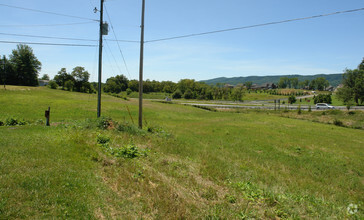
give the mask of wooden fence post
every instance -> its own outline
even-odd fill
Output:
[[[49,109],[45,111],[46,122],[46,126],[50,126],[50,107],[47,108]]]

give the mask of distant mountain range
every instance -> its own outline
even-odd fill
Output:
[[[211,85],[215,85],[218,83],[235,85],[240,84],[251,81],[253,84],[257,84],[259,85],[269,83],[273,83],[277,84],[278,83],[280,78],[283,77],[294,78],[298,78],[299,82],[307,80],[311,80],[310,81],[319,77],[323,77],[329,81],[330,85],[335,87],[339,85],[341,83],[343,74],[318,74],[316,75],[287,75],[265,76],[259,76],[237,77],[233,77],[229,78],[225,77],[221,77],[207,80],[202,80],[199,82],[204,82],[207,84]]]

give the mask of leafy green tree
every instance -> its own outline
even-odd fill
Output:
[[[358,66],[358,70],[364,70],[364,57],[362,61]]]
[[[41,80],[50,80],[50,78],[48,74],[43,74],[43,77],[42,75]]]
[[[65,87],[67,91],[73,91],[74,87],[74,81],[72,80],[68,80],[64,83],[64,87]]]
[[[344,87],[338,90],[337,94],[340,99],[345,103],[349,103],[352,99],[357,105],[362,104],[363,104],[364,100],[364,70],[360,69],[363,62],[358,66],[358,69],[354,69],[354,70],[347,69],[343,75],[343,83]]]
[[[314,97],[314,104],[319,103],[326,103],[331,104],[332,102],[331,94],[320,94]]]
[[[289,85],[290,81],[288,77],[281,77],[278,83],[278,87],[281,88],[287,88]]]
[[[137,92],[139,91],[139,81],[137,80],[130,80],[128,83],[128,89],[129,87],[132,91]]]
[[[0,59],[0,75],[1,85],[4,85],[4,88],[6,84],[14,84],[18,81],[12,77],[14,77],[13,70],[13,66],[9,62],[5,55],[1,58]]]
[[[194,97],[193,93],[191,89],[187,89],[184,94],[183,97],[183,98],[188,99],[193,99]]]
[[[183,94],[184,94],[187,89],[191,89],[189,90],[194,91],[195,87],[195,80],[191,79],[182,79],[178,82],[177,86]]]
[[[234,88],[233,87],[231,94],[231,98],[235,101],[241,101],[244,94],[244,92],[243,87],[239,86],[238,86]]]
[[[245,85],[248,90],[250,90],[252,86],[253,83],[250,81],[246,82],[245,81]]]
[[[296,101],[296,99],[294,95],[290,95],[292,96],[289,96],[288,101],[290,104],[294,104]]]
[[[322,91],[326,89],[329,85],[329,81],[327,80],[323,77],[320,77],[316,78],[316,86],[317,90]]]
[[[303,89],[304,88],[307,86],[307,88],[310,84],[310,81],[309,80],[305,80],[301,82],[299,82],[299,88]]]
[[[103,89],[106,92],[116,93],[120,93],[122,91],[126,91],[126,90],[128,87],[128,79],[123,75],[117,75],[117,76],[107,79],[105,86]]]
[[[22,44],[18,44],[16,49],[13,50],[11,55],[9,56],[10,58],[9,62],[12,66],[14,71],[14,80],[13,84],[19,85],[34,86],[38,86],[38,75],[41,69],[41,63],[36,57],[33,52],[32,48],[27,45]]]
[[[78,92],[85,92],[86,90],[89,91],[90,87],[91,86],[87,84],[89,79],[90,75],[85,69],[84,67],[78,66],[74,68],[71,74],[74,78],[75,80],[74,85],[74,89]],[[84,87],[86,88],[83,88]]]
[[[290,81],[290,88],[294,88],[297,89],[298,88],[298,84],[299,84],[298,78],[291,78],[289,79]]]
[[[172,94],[172,98],[174,99],[178,99],[182,98],[182,92],[178,89]]]
[[[48,86],[49,88],[53,89],[57,89],[58,87],[58,85],[55,81],[51,80],[53,81],[49,81]]]
[[[70,74],[68,74],[66,68],[61,68],[60,72],[59,70],[58,72],[55,76],[53,80],[57,83],[57,84],[62,86],[62,89],[66,88],[65,87],[65,82],[70,80],[74,82],[75,82],[75,81],[74,77]]]

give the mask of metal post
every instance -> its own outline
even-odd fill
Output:
[[[138,124],[140,129],[142,129],[142,115],[143,89],[143,62],[144,44],[144,23],[145,5],[145,0],[143,0],[142,3],[142,7],[141,26],[141,31],[140,50],[140,57],[139,76],[139,113]]]
[[[102,67],[102,45],[103,27],[103,6],[104,0],[101,0],[100,13],[100,24],[99,43],[99,59],[98,78],[98,96],[97,113],[97,117],[100,117],[101,115],[101,85]]]

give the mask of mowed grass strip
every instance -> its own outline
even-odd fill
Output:
[[[36,218],[53,216],[81,218],[85,216],[91,218],[198,218],[317,218],[363,218],[362,208],[364,191],[363,182],[363,131],[260,113],[252,111],[236,114],[225,112],[212,112],[187,106],[145,102],[145,122],[151,126],[159,125],[172,134],[171,139],[152,135],[136,135],[110,130],[85,129],[77,120],[95,117],[95,95],[65,92],[42,88],[28,94],[17,91],[1,94],[0,98],[6,105],[0,107],[1,115],[12,115],[35,121],[42,118],[45,111],[36,104],[41,103],[46,107],[46,100],[52,100],[51,110],[55,110],[52,120],[57,127],[46,128],[30,125],[23,127],[1,127],[1,174],[1,178],[6,181],[2,189],[1,215],[6,217],[23,218],[29,216]],[[139,148],[149,149],[148,156],[131,160],[116,158],[101,151],[95,140],[99,132],[110,137],[110,147],[118,147],[133,141]],[[103,99],[103,114],[121,122],[125,120],[131,121],[124,105],[128,105],[135,120],[137,113],[137,102],[133,100],[128,101],[106,96]],[[347,207],[351,204],[359,205],[359,210],[354,214],[348,214]],[[42,191],[45,204],[35,199]],[[59,193],[66,205],[56,199]],[[19,201],[17,206],[7,201]],[[67,189],[73,186],[71,194]],[[28,99],[23,96],[33,97]]]

